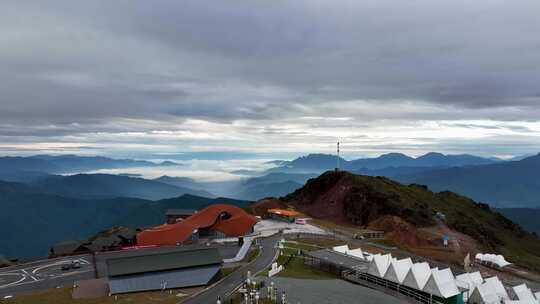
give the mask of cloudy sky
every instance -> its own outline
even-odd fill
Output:
[[[2,0],[0,14],[0,154],[71,153],[118,155],[168,154],[181,152],[279,153],[332,152],[339,137],[348,155],[371,155],[398,151],[417,156],[428,151],[506,156],[540,152],[540,2],[536,0],[449,0],[257,1],[155,0],[32,1]]]

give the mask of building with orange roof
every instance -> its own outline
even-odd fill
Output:
[[[286,221],[289,222],[294,222],[296,218],[300,215],[300,213],[293,210],[283,209],[273,208],[267,210],[267,214],[269,218]]]
[[[187,244],[195,242],[201,237],[233,237],[242,236],[253,232],[253,228],[257,221],[255,217],[238,207],[226,204],[214,204],[196,213],[182,221],[172,224],[165,224],[142,231],[137,236],[137,241],[138,245],[176,245]]]

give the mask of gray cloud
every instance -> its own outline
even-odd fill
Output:
[[[310,143],[309,129],[325,127],[316,138],[326,142],[348,126],[360,133],[378,128],[382,124],[393,126],[407,122],[462,120],[537,122],[540,114],[540,50],[540,2],[532,0],[438,1],[421,0],[400,2],[382,0],[348,1],[240,1],[234,3],[195,0],[183,1],[88,1],[83,3],[64,0],[23,2],[6,0],[0,12],[0,135],[12,143],[34,141],[85,142],[124,132],[150,132],[154,130],[195,131],[188,121],[201,120],[229,128],[232,132],[222,135],[234,137],[258,129],[267,139],[284,134],[297,137],[298,142]],[[513,125],[511,131],[526,133],[534,139],[539,130]],[[309,116],[323,117],[307,125],[290,123]],[[196,146],[204,145],[205,129],[196,130],[203,139]],[[351,120],[343,122],[324,120],[344,117]],[[486,129],[499,127],[484,123]],[[156,141],[146,137],[145,142]]]

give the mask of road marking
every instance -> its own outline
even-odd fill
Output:
[[[26,269],[22,269],[22,272],[27,275],[32,279],[35,281],[38,281],[38,279],[26,271]]]
[[[33,274],[37,274],[37,272],[43,269],[61,265],[68,264],[72,262],[71,260],[65,260],[63,261],[62,261],[50,264],[44,265],[40,267],[36,268],[32,271]]]
[[[90,269],[89,270],[75,271],[73,272],[63,273],[55,276],[54,278],[65,277],[65,276],[69,276],[73,275],[78,274],[89,272],[91,272],[94,270]]]
[[[15,282],[9,283],[4,285],[0,285],[0,288],[11,287],[9,286],[17,285],[27,279],[26,275],[25,275],[21,273],[2,273],[4,274],[0,274],[0,276],[13,275],[18,275],[22,277],[22,278]]]

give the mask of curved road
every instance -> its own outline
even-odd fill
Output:
[[[94,268],[91,262],[91,256],[87,255],[80,255],[55,259],[51,259],[36,261],[24,264],[7,267],[0,269],[0,298],[7,295],[11,295],[23,292],[29,292],[38,290],[54,288],[58,286],[67,286],[72,285],[74,281],[94,278]],[[81,260],[81,268],[67,271],[61,270],[62,265],[70,263],[74,260]]]
[[[277,252],[277,243],[282,236],[279,234],[263,239],[258,239],[259,243],[262,247],[260,255],[255,261],[248,265],[244,266],[231,274],[218,283],[200,293],[194,297],[180,303],[183,304],[196,304],[205,303],[212,304],[216,302],[219,295],[224,301],[228,295],[245,280],[245,275],[249,270],[253,275],[269,266],[272,262]]]

